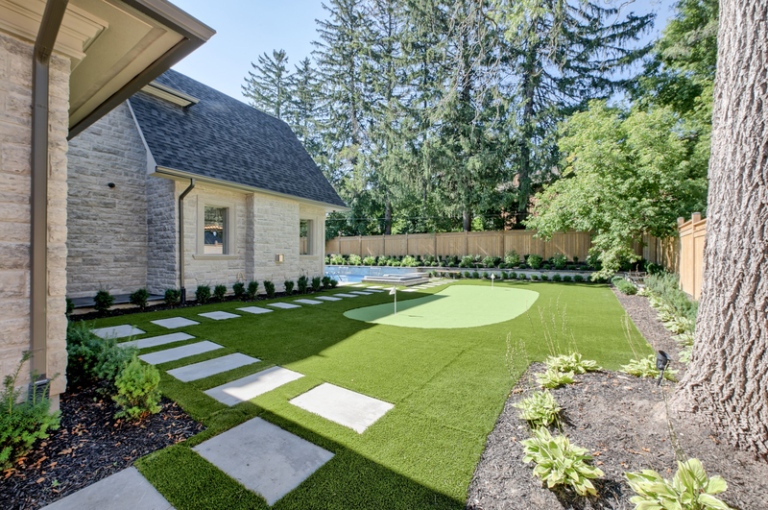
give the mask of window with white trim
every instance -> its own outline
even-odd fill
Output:
[[[312,234],[313,220],[300,219],[300,255],[312,255]]]
[[[228,254],[229,229],[228,222],[229,209],[225,207],[204,206],[204,231],[203,254],[218,255],[223,255]]]

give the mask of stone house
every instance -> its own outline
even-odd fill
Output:
[[[27,385],[35,374],[43,384],[53,377],[49,390],[54,410],[66,385],[66,321],[65,312],[67,246],[68,146],[76,136],[205,42],[214,34],[213,30],[165,0],[0,0],[0,379],[14,372],[25,350],[34,354],[16,384]]]
[[[197,286],[225,284],[230,292],[235,282],[257,280],[263,293],[263,280],[271,280],[280,291],[285,280],[296,280],[300,275],[323,276],[326,213],[347,208],[287,124],[177,72],[169,70],[72,140],[69,147],[68,182],[67,296],[71,298],[92,297],[100,289],[107,289],[114,295],[125,295],[145,286],[151,294],[162,294],[169,288],[186,288],[190,300]]]

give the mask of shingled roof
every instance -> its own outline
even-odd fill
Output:
[[[140,128],[157,165],[195,175],[283,194],[340,207],[346,206],[286,123],[173,70],[169,70],[159,77],[156,82],[199,99],[198,103],[185,108],[141,92],[131,98],[130,103]]]

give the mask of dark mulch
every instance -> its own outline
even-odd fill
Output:
[[[224,302],[239,301],[233,296],[226,296],[222,301],[212,300],[204,305],[200,304],[195,301],[190,301],[183,305],[169,306],[163,303],[158,305],[148,306],[143,310],[136,307],[117,308],[111,309],[104,313],[95,311],[86,313],[72,314],[69,317],[70,322],[88,321],[105,318],[149,312],[188,308]],[[241,300],[245,303],[276,299],[284,297],[301,297],[295,293],[290,296],[282,292],[277,292],[274,297],[269,298],[265,295],[260,295],[253,299],[247,299]],[[310,290],[302,296],[318,293],[328,289],[323,289],[317,292]]]
[[[117,409],[108,397],[102,396],[96,388],[88,388],[61,396],[61,427],[55,431],[18,464],[16,470],[0,473],[0,508],[7,510],[40,508],[132,465],[135,460],[149,453],[185,440],[203,430],[203,426],[193,420],[175,403],[166,399],[161,400],[162,410],[138,424],[113,419]]]
[[[551,391],[565,412],[560,428],[573,444],[587,448],[594,457],[594,463],[606,473],[603,479],[597,481],[598,498],[582,498],[564,490],[550,490],[532,475],[533,466],[522,463],[523,448],[519,441],[529,438],[529,430],[519,418],[519,410],[511,406],[522,399],[531,388],[530,373],[542,371],[543,365],[534,363],[513,391],[493,431],[488,437],[486,447],[469,488],[467,510],[511,510],[608,509],[621,510],[635,508],[628,500],[634,495],[623,479],[623,472],[654,469],[671,479],[676,471],[675,450],[667,419],[665,400],[675,386],[666,380],[659,389],[654,381],[636,378],[616,372],[604,371],[577,376],[577,383]],[[686,458],[699,458],[710,476],[718,474],[725,478],[729,486],[722,499],[735,508],[742,510],[768,510],[768,464],[736,450],[714,434],[689,422],[674,420],[672,429]]]

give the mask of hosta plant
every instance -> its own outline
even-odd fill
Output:
[[[638,377],[644,378],[647,377],[654,378],[659,377],[660,372],[656,367],[656,359],[654,355],[649,355],[647,358],[633,359],[626,365],[622,365],[622,372]],[[674,380],[673,375],[677,372],[676,370],[666,369],[665,372],[665,378],[672,380]]]
[[[576,352],[566,355],[552,356],[548,357],[545,363],[548,368],[557,370],[561,372],[574,372],[579,374],[583,374],[587,372],[596,371],[601,369],[601,367],[597,365],[596,361],[590,360],[584,360],[581,354]]]
[[[534,427],[549,426],[557,421],[559,414],[562,409],[548,390],[532,393],[530,397],[524,399],[513,406],[521,410],[520,417],[528,422]]]
[[[729,510],[730,506],[714,496],[727,490],[727,484],[723,478],[716,476],[708,478],[700,461],[694,458],[684,462],[678,462],[678,470],[672,481],[663,478],[660,474],[651,470],[644,470],[640,473],[624,473],[631,488],[637,495],[629,499],[635,506],[635,510]]]
[[[527,463],[532,462],[536,464],[533,474],[545,482],[549,488],[561,485],[572,487],[575,492],[581,496],[596,495],[596,490],[590,480],[601,477],[605,474],[599,469],[588,464],[592,457],[587,454],[587,449],[572,445],[566,436],[553,437],[546,428],[535,429],[533,438],[522,441],[525,455],[523,461]]]
[[[547,372],[534,374],[538,384],[546,388],[557,388],[565,384],[570,384],[574,382],[574,372],[561,372],[555,369],[548,369]]]

